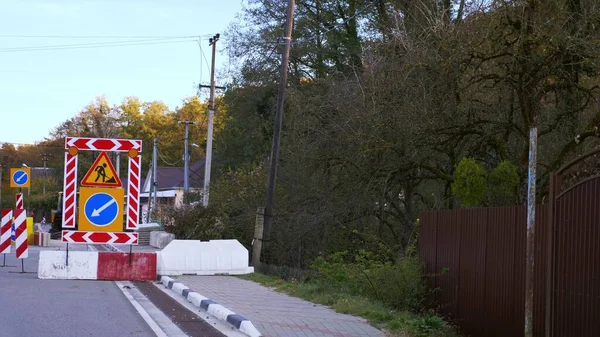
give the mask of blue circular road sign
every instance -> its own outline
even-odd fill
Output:
[[[26,185],[29,179],[29,177],[26,171],[22,170],[16,170],[13,175],[12,178],[14,184],[19,185]]]
[[[103,227],[109,225],[115,221],[119,212],[119,205],[117,201],[114,197],[106,193],[100,192],[90,196],[85,203],[84,208],[84,213],[88,221],[95,226]]]

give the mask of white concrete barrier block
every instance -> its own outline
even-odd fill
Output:
[[[50,239],[48,245],[48,246],[53,247],[61,247],[65,244],[62,243],[62,239]]]
[[[235,313],[219,304],[209,304],[207,312],[210,314],[216,317],[221,320],[226,321],[228,316]]]
[[[243,269],[248,267],[248,251],[239,241],[235,240],[211,240],[210,243],[214,245],[218,253],[219,260],[218,261],[218,269],[229,269],[234,270],[239,269]]]
[[[172,240],[162,251],[158,252],[157,264],[158,274],[165,275],[174,275],[191,274],[204,275],[225,274],[236,275],[252,273],[254,268],[248,266],[248,250],[236,240],[212,240],[208,242],[203,242],[196,240]]]
[[[154,231],[150,232],[150,243],[149,241],[150,246],[157,248],[162,249],[168,245],[169,243],[175,239],[175,235],[171,233],[169,233],[162,231]]]
[[[246,267],[245,269],[227,270],[229,271],[221,270],[213,270],[199,271],[194,273],[194,275],[202,276],[217,275],[244,275],[254,273],[254,267]]]
[[[68,266],[66,263],[66,251],[40,251],[38,270],[38,278],[43,279],[97,279],[98,256],[98,252],[78,251],[69,251],[68,260]]]
[[[187,300],[193,304],[198,307],[200,307],[201,303],[201,301],[209,299],[195,292],[190,292],[189,294],[188,292]]]
[[[187,289],[189,289],[190,288],[181,283],[173,283],[172,288],[172,290],[181,295],[183,295],[183,291]]]

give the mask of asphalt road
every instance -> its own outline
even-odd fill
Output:
[[[127,336],[152,337],[156,336],[113,281],[44,280],[37,279],[37,263],[40,247],[29,247],[29,258],[25,260],[25,270],[34,273],[25,274],[9,273],[9,271],[21,271],[21,262],[15,258],[14,252],[6,256],[7,265],[18,266],[0,268],[0,337],[86,337]],[[0,265],[2,265],[2,255],[0,255]]]

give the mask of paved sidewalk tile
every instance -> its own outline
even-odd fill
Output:
[[[328,307],[311,303],[276,291],[253,282],[230,276],[182,276],[177,278],[193,290],[237,313],[251,320],[258,330],[268,337],[384,337],[383,333],[370,325],[366,320],[354,316],[337,313]]]

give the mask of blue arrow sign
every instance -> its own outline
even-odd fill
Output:
[[[12,178],[14,184],[19,185],[24,185],[28,183],[29,177],[26,171],[22,170],[16,170],[13,175]]]
[[[84,206],[84,212],[86,217],[93,225],[101,227],[109,225],[116,220],[119,210],[119,204],[115,198],[109,194],[100,192],[90,196]]]

